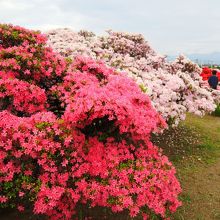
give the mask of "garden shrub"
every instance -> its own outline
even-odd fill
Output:
[[[54,50],[66,57],[74,58],[79,55],[92,57],[97,60],[101,59],[108,65],[126,73],[130,77],[134,79],[138,84],[142,86],[152,101],[152,104],[156,109],[170,125],[174,126],[186,118],[186,112],[190,112],[201,116],[213,112],[216,106],[215,104],[220,102],[212,92],[203,87],[203,81],[200,75],[202,70],[199,66],[188,59],[184,56],[179,56],[174,62],[167,62],[166,57],[157,53],[150,45],[141,34],[131,34],[124,32],[107,31],[107,35],[98,36],[87,31],[74,32],[67,28],[62,29],[52,30],[47,33],[48,39],[47,44],[51,46]],[[216,95],[220,98],[220,92]]]
[[[166,127],[166,123],[152,106],[149,98],[133,80],[128,78],[125,74],[108,67],[100,61],[95,61],[91,58],[77,57],[72,61],[66,60],[45,45],[45,38],[41,34],[10,25],[2,25],[0,31],[0,37],[2,45],[0,52],[0,190],[0,203],[2,207],[16,207],[21,211],[29,206],[33,207],[33,213],[46,215],[53,219],[68,219],[77,214],[76,205],[85,204],[91,207],[97,206],[110,208],[114,213],[127,209],[132,217],[140,214],[146,219],[151,212],[155,213],[165,219],[170,212],[174,212],[181,203],[178,199],[181,188],[179,183],[175,176],[175,169],[167,157],[163,155],[159,149],[151,143],[150,138],[152,132],[157,132]]]

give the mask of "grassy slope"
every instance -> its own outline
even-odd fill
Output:
[[[184,127],[189,128],[193,128],[197,130],[201,136],[198,138],[199,142],[186,151],[186,155],[173,158],[171,155],[171,160],[174,159],[173,161],[177,168],[178,176],[182,184],[183,190],[182,199],[184,204],[172,218],[176,220],[220,220],[220,117],[207,116],[203,118],[200,118],[192,115],[188,115],[187,120],[183,124]]]

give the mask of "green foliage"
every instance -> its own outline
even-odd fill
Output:
[[[1,204],[0,203],[0,208],[5,208],[9,207],[12,208],[16,207],[18,200],[27,200],[27,195],[29,195],[28,198],[29,201],[33,201],[37,192],[39,191],[41,185],[41,181],[38,179],[37,181],[33,176],[29,176],[22,174],[21,174],[16,177],[16,180],[13,180],[9,182],[4,182],[0,184],[0,186],[2,194],[6,196],[9,200],[7,203]],[[27,193],[26,196],[22,197],[19,197],[18,195],[24,185],[29,185],[34,186],[32,192]],[[23,188],[22,192],[24,190]]]
[[[118,167],[119,170],[127,169],[132,167],[133,165],[133,161],[131,160],[126,160],[128,161],[119,164]]]
[[[38,128],[39,130],[43,130],[48,127],[52,125],[51,123],[47,122],[40,122],[42,123],[38,123],[35,125],[37,129]]]
[[[139,87],[143,93],[146,93],[147,92],[147,88],[142,84],[140,84]]]
[[[220,117],[220,104],[219,104],[213,113],[214,116],[216,116]]]
[[[66,57],[65,60],[67,63],[67,64],[71,64],[73,61],[70,57]]]
[[[107,200],[108,204],[115,205],[119,204],[120,203],[118,197],[110,196],[109,197]]]

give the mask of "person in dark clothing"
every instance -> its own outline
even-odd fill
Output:
[[[211,88],[216,89],[217,89],[218,81],[218,77],[216,76],[217,72],[216,70],[212,70],[212,76],[209,77],[208,82]]]

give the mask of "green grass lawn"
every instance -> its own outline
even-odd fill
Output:
[[[182,185],[183,191],[181,198],[183,205],[171,219],[177,220],[220,220],[220,117],[208,116],[202,118],[188,114],[186,121],[181,124],[187,131],[188,128],[188,134],[187,138],[192,139],[194,135],[197,140],[195,140],[185,146],[184,154],[178,154],[175,156],[175,151],[170,157],[177,169],[177,175]],[[184,146],[180,144],[178,148],[184,150]],[[185,140],[185,136],[181,137]]]

